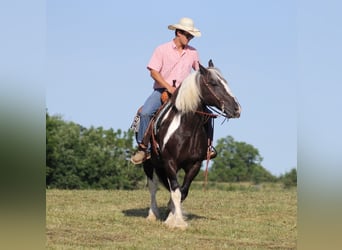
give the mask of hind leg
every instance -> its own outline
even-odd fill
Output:
[[[151,202],[147,218],[148,220],[155,221],[160,218],[156,199],[156,195],[158,186],[158,180],[156,176],[154,174],[152,179],[148,178],[148,185],[150,193]]]
[[[156,199],[156,195],[158,186],[158,179],[154,173],[154,168],[150,160],[146,160],[143,164],[144,171],[147,177],[148,182],[148,186],[150,194],[150,206],[148,214],[147,219],[153,221],[159,219],[159,212]]]

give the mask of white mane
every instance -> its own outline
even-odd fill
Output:
[[[175,104],[176,108],[180,111],[185,113],[190,112],[192,112],[196,110],[200,101],[201,94],[197,82],[199,76],[199,72],[193,72],[184,80],[179,88],[178,93]]]

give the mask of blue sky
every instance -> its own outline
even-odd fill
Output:
[[[196,1],[173,1],[167,9],[160,5],[160,1],[72,1],[60,0],[47,2],[47,26],[46,65],[47,69],[46,106],[50,114],[60,114],[67,120],[73,121],[87,127],[91,126],[127,130],[137,109],[152,91],[152,81],[146,66],[155,47],[172,39],[175,33],[167,29],[167,25],[177,23],[182,16],[191,17],[202,33],[202,37],[193,39],[190,44],[199,50],[201,62],[205,66],[210,58],[222,72],[243,108],[241,117],[222,124],[223,119],[217,119],[215,123],[215,140],[231,135],[236,141],[243,141],[256,147],[263,158],[262,165],[273,174],[280,175],[297,166],[296,101],[297,40],[296,9],[295,1],[214,1],[204,6]]]

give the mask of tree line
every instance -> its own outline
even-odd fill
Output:
[[[142,168],[131,164],[129,160],[134,149],[134,134],[131,130],[126,131],[110,129],[106,130],[101,127],[94,127],[86,128],[73,122],[64,121],[62,117],[58,115],[50,116],[47,112],[46,117],[46,188],[76,189],[135,189],[140,188],[145,179],[145,176]],[[296,170],[294,169],[282,176],[276,177],[261,166],[262,158],[257,149],[251,145],[244,142],[236,142],[231,135],[225,138],[219,139],[216,144],[217,156],[212,162],[208,175],[210,181],[221,182],[243,182],[248,181],[256,183],[265,182],[274,182],[279,181],[283,182],[285,187],[295,186],[297,182]],[[195,180],[199,180],[203,178],[203,174],[199,174]]]

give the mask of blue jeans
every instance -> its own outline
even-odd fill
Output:
[[[161,105],[161,94],[165,89],[161,88],[159,89],[155,89],[149,97],[148,97],[143,105],[140,115],[140,124],[137,139],[138,144],[142,143],[143,138],[146,130],[152,117]],[[145,145],[148,146],[149,148],[149,145]]]

